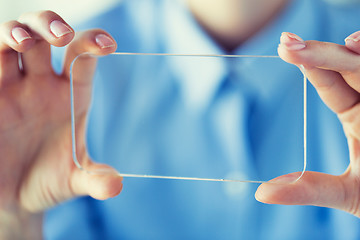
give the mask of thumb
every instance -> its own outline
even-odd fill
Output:
[[[75,195],[88,195],[96,199],[100,200],[104,200],[113,197],[117,196],[122,190],[122,177],[118,174],[116,170],[104,164],[98,164],[90,161],[83,165],[85,165],[83,169],[76,168],[72,176],[71,181],[71,186],[73,191]]]
[[[335,208],[349,212],[356,215],[357,208],[354,208],[353,193],[355,192],[350,190],[355,186],[347,175],[336,176],[317,172],[305,172],[303,176],[297,182],[296,180],[300,175],[300,173],[293,173],[281,176],[259,186],[254,197],[260,202],[272,204],[295,205],[310,205]]]

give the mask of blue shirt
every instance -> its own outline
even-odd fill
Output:
[[[298,70],[273,61],[270,65],[265,65],[261,59],[204,59],[196,60],[184,57],[161,57],[116,57],[101,61],[94,86],[94,102],[90,116],[88,132],[88,143],[90,155],[97,161],[105,162],[123,172],[129,173],[265,180],[294,171],[302,171],[302,80]],[[75,199],[52,209],[47,213],[44,229],[45,239],[360,239],[359,220],[349,214],[336,210],[307,206],[281,206],[258,203],[253,196],[257,185],[141,179],[124,179],[124,189],[118,197],[105,201],[99,201],[86,197]],[[110,32],[117,40],[120,52],[147,52],[221,54],[226,53],[199,26],[182,1],[130,0],[87,23],[83,28],[100,27]],[[360,28],[360,7],[337,7],[313,0],[295,0],[290,2],[281,14],[261,31],[235,50],[232,54],[275,55],[281,32],[286,31],[293,32],[304,38],[342,43],[344,38]],[[336,117],[321,101],[313,88],[309,86],[308,100],[309,104],[308,149],[309,170],[338,174],[342,173],[348,165],[348,151],[341,125]]]

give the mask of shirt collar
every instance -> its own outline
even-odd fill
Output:
[[[171,67],[175,73],[180,83],[183,100],[187,107],[198,110],[205,108],[208,102],[211,98],[221,82],[221,80],[226,72],[226,66],[221,58],[185,57],[172,57],[170,63]],[[168,53],[193,54],[222,54],[223,52],[206,33],[194,18],[183,0],[171,1],[165,1],[164,14],[165,44],[165,48]]]
[[[297,34],[305,40],[312,39],[320,39],[318,25],[321,19],[316,10],[319,4],[318,1],[308,0],[291,0],[279,16],[271,23],[239,47],[234,54],[243,55],[272,55],[277,56],[277,48],[279,43],[279,39],[282,32],[292,32]],[[256,98],[273,103],[272,98],[282,92],[295,82],[301,87],[301,75],[300,70],[293,69],[299,74],[291,77],[299,76],[299,79],[288,79],[291,66],[285,64],[281,64],[282,60],[274,60],[272,64],[266,66],[263,70],[261,65],[265,62],[262,58],[245,58],[234,66],[230,66],[230,70],[237,79],[241,79],[249,89],[256,89]],[[271,65],[275,66],[272,68],[268,67]],[[271,71],[271,75],[266,73]]]
[[[175,74],[180,83],[184,102],[188,107],[198,110],[205,109],[221,84],[229,70],[226,59],[216,58],[178,57],[173,57],[170,61],[170,66]],[[164,38],[164,45],[166,53],[191,54],[224,54],[224,52],[209,36],[197,22],[191,14],[183,0],[165,1],[163,10]],[[280,15],[271,23],[234,51],[234,54],[267,55],[277,55],[277,47],[281,33],[285,31],[293,32],[299,35],[305,39],[314,38],[314,29],[315,15],[310,10],[315,1],[309,0],[291,0]],[[248,59],[238,70],[257,67],[254,60]]]

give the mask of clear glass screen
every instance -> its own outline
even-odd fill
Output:
[[[108,170],[93,172],[87,169],[83,161],[85,155],[89,155],[93,161],[108,164],[124,177],[162,178],[190,180],[263,182],[280,175],[292,172],[304,172],[306,164],[306,100],[306,78],[297,67],[286,63],[276,56],[192,55],[115,53],[107,56],[98,57],[90,54],[79,55],[73,62],[71,70],[72,125],[73,156],[76,165],[90,173],[107,174]]]

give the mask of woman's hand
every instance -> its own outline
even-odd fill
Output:
[[[69,70],[72,60],[81,53],[90,52],[96,55],[106,55],[116,50],[116,44],[109,34],[101,30],[92,30],[80,33],[75,35],[73,29],[58,15],[49,11],[23,14],[18,21],[11,21],[0,25],[0,239],[15,239],[23,237],[27,239],[38,239],[35,234],[41,235],[41,214],[43,210],[63,201],[79,195],[89,195],[98,199],[104,199],[116,196],[122,189],[121,178],[115,175],[90,175],[78,169],[73,162],[71,151],[70,101],[69,88]],[[95,60],[81,59],[78,64],[75,82],[76,88],[75,97],[80,104],[77,107],[77,136],[83,136],[86,111],[89,105],[89,100],[92,84],[92,70],[81,71],[81,64],[95,67]],[[63,71],[59,76],[54,72],[51,65],[50,45],[63,46],[69,44],[66,54]],[[93,163],[86,154],[84,137],[79,137],[78,142],[79,159],[89,170],[109,167]],[[19,57],[21,57],[21,63],[19,67]]]
[[[337,114],[343,126],[348,142],[350,157],[350,162],[348,168],[342,175],[338,176],[315,172],[306,172],[302,178],[297,182],[293,182],[300,175],[297,173],[289,174],[270,180],[281,184],[272,184],[266,183],[261,185],[258,189],[255,196],[261,202],[276,204],[297,205],[313,205],[340,209],[348,212],[360,218],[360,32],[357,32],[347,37],[345,46],[327,42],[309,41],[304,42],[300,37],[290,33],[284,33],[281,37],[281,43],[278,48],[279,56],[284,60],[290,63],[304,66],[308,78],[315,88],[322,99],[328,107]]]

